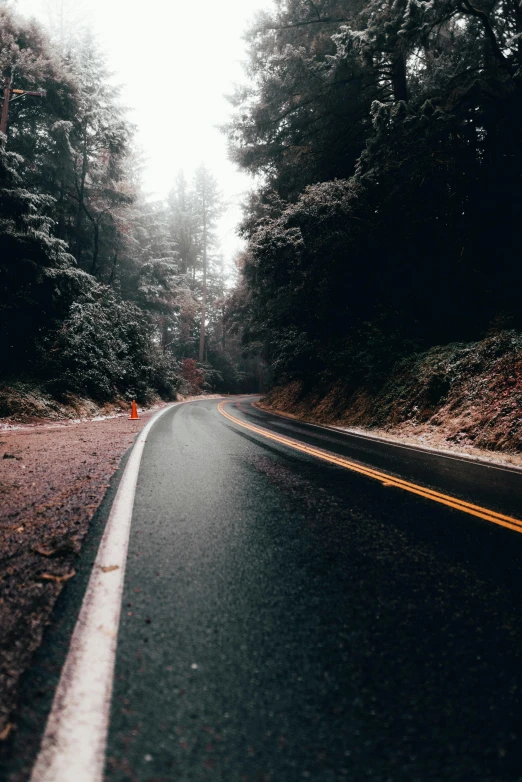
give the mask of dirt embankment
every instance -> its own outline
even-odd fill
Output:
[[[18,680],[41,641],[43,630],[63,585],[75,575],[75,562],[93,515],[103,497],[122,456],[131,445],[136,435],[155,411],[151,410],[135,421],[128,420],[128,413],[107,419],[65,424],[52,424],[0,430],[0,739],[6,738],[11,728],[9,716],[15,704]]]
[[[102,404],[96,403],[93,399],[79,397],[71,394],[65,396],[59,401],[38,387],[30,383],[18,382],[0,383],[0,429],[19,423],[31,424],[78,420],[92,418],[98,416],[114,415],[128,410],[129,404],[128,400],[118,399],[113,402]]]
[[[506,331],[475,343],[463,344],[457,343],[435,348],[399,363],[384,385],[379,388],[361,388],[354,392],[341,382],[323,391],[305,390],[297,382],[272,390],[262,404],[270,409],[292,415],[301,419],[343,427],[364,429],[372,433],[432,447],[449,449],[474,455],[493,455],[504,461],[522,465],[522,334]]]

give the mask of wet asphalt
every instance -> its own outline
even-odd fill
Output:
[[[154,425],[145,447],[136,494],[119,639],[105,777],[107,781],[156,782],[207,780],[291,782],[304,779],[394,782],[522,780],[522,684],[521,535],[308,456],[239,427],[218,414],[217,399],[176,406]],[[253,407],[249,399],[231,399],[226,409],[245,420],[522,519],[522,474],[390,446],[274,417]]]

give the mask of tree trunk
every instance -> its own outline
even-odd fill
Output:
[[[85,192],[85,184],[88,166],[87,143],[87,137],[84,129],[83,149],[82,156],[82,166],[80,178],[80,184],[78,188],[78,209],[75,228],[76,234],[76,253],[78,262],[80,262],[81,256],[81,230],[83,219]]]
[[[94,235],[94,246],[90,274],[95,276],[98,269],[99,245],[100,224],[103,214],[102,213],[96,218],[91,214],[83,203],[83,210],[91,223],[93,227]]]
[[[521,35],[522,31],[522,10],[517,0],[515,0],[514,4],[514,9],[516,25],[516,33]],[[518,39],[517,45],[519,60],[522,61],[522,37]]]
[[[169,342],[170,336],[168,329],[168,318],[164,315],[161,319],[161,342],[162,352],[165,353],[168,346],[172,343]]]
[[[112,267],[109,282],[110,285],[113,286],[115,281],[118,257],[118,253],[116,250],[115,253]]]
[[[91,275],[96,276],[97,269],[98,265],[99,247],[99,224],[97,220],[93,220],[94,234],[94,246],[92,263],[91,270]]]
[[[204,200],[203,203],[203,277],[202,300],[201,322],[200,329],[199,356],[200,363],[204,362],[205,354],[205,330],[206,308],[207,286],[207,224],[206,205]]]
[[[392,70],[392,86],[395,101],[408,101],[408,94],[405,55],[401,52],[398,52],[393,55],[391,64]]]
[[[0,120],[0,131],[5,135],[7,135],[9,105],[11,93],[11,87],[12,79],[11,70],[10,68],[5,72],[4,81],[3,99]]]
[[[59,209],[58,214],[58,218],[57,225],[58,223],[57,233],[58,237],[62,239],[66,239],[66,222],[64,210],[65,200],[65,174],[66,173],[62,172],[62,176],[60,184],[60,192],[58,204]]]

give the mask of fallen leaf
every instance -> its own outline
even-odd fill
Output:
[[[7,739],[11,731],[14,726],[12,723],[7,723],[7,724],[2,732],[0,732],[0,741],[3,741]]]
[[[54,554],[56,550],[50,549],[46,549],[38,547],[34,547],[33,551],[41,556],[50,557]]]
[[[110,566],[101,566],[100,569],[105,573],[111,572],[117,569],[119,569],[119,566],[117,565],[112,565]]]
[[[46,580],[57,582],[64,582],[70,579],[76,575],[74,568],[70,573],[61,576],[45,573],[40,576],[41,579]]]

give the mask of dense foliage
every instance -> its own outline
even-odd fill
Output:
[[[247,342],[262,348],[279,383],[289,380],[371,382],[384,378],[397,358],[435,344],[480,338],[491,325],[522,327],[518,295],[520,275],[514,230],[522,199],[522,11],[518,4],[499,0],[385,0],[313,0],[278,0],[274,13],[261,15],[250,32],[249,86],[235,93],[236,115],[228,130],[233,157],[245,168],[261,176],[262,184],[248,204],[242,231],[249,242],[242,285],[235,296],[240,298]]]
[[[215,234],[215,223],[221,208],[219,189],[210,171],[201,165],[190,184],[179,174],[168,200],[156,203],[146,201],[140,191],[140,161],[133,147],[133,128],[119,102],[118,89],[112,85],[96,42],[89,31],[62,24],[53,39],[38,25],[16,16],[9,3],[0,2],[0,67],[4,89],[46,91],[45,97],[11,95],[7,137],[0,138],[0,329],[3,336],[2,377],[7,380],[25,379],[44,386],[55,394],[84,394],[104,402],[120,395],[145,401],[158,393],[166,397],[196,388],[183,369],[183,361],[199,358],[197,389],[237,391],[252,386],[255,366],[242,358],[238,337],[226,338],[227,295],[223,264]]]

